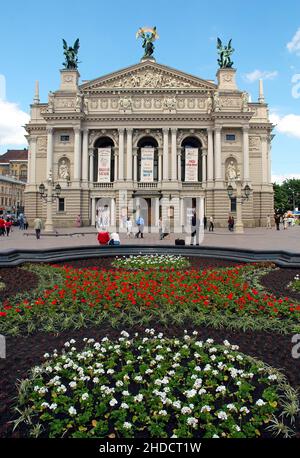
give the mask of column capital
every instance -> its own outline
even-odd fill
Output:
[[[123,127],[121,128],[119,128],[118,131],[120,135],[123,135],[125,130]]]
[[[90,129],[86,127],[84,129],[83,127],[83,132],[84,134],[88,134]]]
[[[165,128],[165,126],[162,130],[164,135],[168,135],[169,132],[169,128]]]
[[[250,125],[243,125],[242,128],[243,132],[249,132],[250,127],[248,126]]]
[[[94,149],[90,148],[89,147],[89,152],[88,153],[90,157],[93,157],[94,155]]]
[[[202,148],[202,154],[203,156],[207,156],[208,153],[207,148]]]
[[[81,133],[81,128],[77,126],[75,126],[74,128],[73,126],[74,133],[77,134]]]
[[[53,134],[54,128],[51,126],[47,126],[46,128],[47,134]]]
[[[212,133],[213,131],[213,127],[209,126],[206,128],[207,132],[208,133]]]
[[[130,128],[126,128],[127,134],[131,134],[131,136],[133,132],[133,128],[129,127]]]
[[[216,133],[220,133],[222,129],[222,126],[218,125],[217,124],[214,128],[214,130]]]
[[[177,134],[177,130],[179,130],[175,127],[172,127],[171,130],[172,135]]]

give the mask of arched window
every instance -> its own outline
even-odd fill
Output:
[[[198,153],[197,160],[198,164],[197,169],[197,178],[198,182],[202,182],[202,156],[201,147],[202,147],[201,143],[199,139],[195,137],[187,137],[182,141],[181,146],[181,180],[184,181],[188,181],[186,178],[186,149],[190,148],[194,148],[198,149]]]
[[[115,154],[115,146],[113,140],[109,137],[101,137],[96,140],[96,141],[94,145],[94,173],[93,180],[95,183],[98,179],[98,148],[105,148],[109,147],[111,148],[111,152],[110,173],[110,181],[113,182],[115,178],[114,174]]]
[[[142,181],[141,173],[142,159],[142,148],[154,148],[153,167],[153,181],[158,181],[158,144],[155,138],[154,138],[150,136],[148,137],[144,137],[140,139],[137,145],[138,148],[137,153],[138,168],[137,171],[137,179],[138,181]]]

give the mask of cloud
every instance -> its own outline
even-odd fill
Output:
[[[272,175],[271,179],[272,183],[282,184],[285,180],[292,179],[300,179],[300,174],[272,174]]]
[[[298,28],[298,29],[290,42],[288,42],[286,46],[289,52],[291,53],[295,53],[298,55],[300,55],[300,28]]]
[[[15,145],[22,145],[26,144],[26,140],[24,136],[26,134],[25,130],[22,126],[29,122],[30,118],[28,114],[22,111],[17,104],[13,103],[0,99],[0,146]]]
[[[271,71],[262,71],[257,69],[253,71],[244,75],[244,79],[249,82],[252,83],[260,79],[273,79],[278,76],[278,72],[277,70]]]
[[[275,113],[271,113],[270,116],[270,121],[274,124],[276,125],[276,130],[281,133],[293,137],[300,138],[300,115],[290,114],[283,116],[282,117]]]

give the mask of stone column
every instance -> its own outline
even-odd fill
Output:
[[[47,127],[47,166],[46,175],[47,173],[46,179],[48,179],[52,172],[53,164],[53,128],[51,127]]]
[[[217,181],[221,181],[222,179],[221,159],[221,127],[216,125],[215,130],[215,180]]]
[[[169,176],[168,173],[168,140],[169,128],[163,128],[163,180],[166,181],[167,181]]]
[[[83,134],[83,139],[82,158],[82,180],[87,183],[88,181],[88,172],[89,160],[88,141],[88,129],[84,129]]]
[[[116,222],[115,214],[116,210],[115,203],[115,199],[113,198],[111,198],[111,211],[110,224],[111,226],[115,226]]]
[[[94,181],[94,150],[92,147],[89,151],[89,180],[92,185]]]
[[[152,222],[152,225],[156,227],[158,226],[159,218],[159,198],[155,198],[155,218],[154,225]]]
[[[158,150],[158,182],[162,181],[163,177],[162,172],[162,164],[163,152],[161,147],[159,147]]]
[[[181,148],[182,147],[178,148],[177,153],[177,172],[178,180],[180,183],[182,179],[181,170]]]
[[[80,181],[81,177],[81,130],[79,127],[75,127],[74,130],[75,137],[74,140],[74,181]]]
[[[124,128],[120,128],[119,131],[119,174],[118,179],[121,181],[125,180],[124,179]]]
[[[134,171],[133,175],[133,179],[136,183],[137,179],[137,148],[134,148],[133,155],[133,171]]]
[[[263,183],[267,183],[268,181],[268,147],[267,140],[266,136],[261,136],[261,146],[262,162],[261,166],[262,170],[262,181]]]
[[[270,138],[268,139],[267,140],[267,161],[268,169],[267,178],[268,184],[270,184],[272,183],[271,170],[271,157],[272,153],[271,142],[271,138]]]
[[[206,165],[207,151],[206,149],[202,149],[202,182],[206,182],[207,178],[206,169]]]
[[[114,157],[114,181],[117,181],[118,179],[118,161],[119,155],[117,151],[117,148],[115,148]]]
[[[133,129],[132,128],[128,128],[126,129],[127,133],[127,160],[126,175],[126,179],[130,181],[132,181],[132,137],[132,133]]]
[[[30,163],[28,169],[29,174],[28,179],[28,183],[31,184],[36,184],[36,157],[37,141],[37,137],[31,137],[30,140]]]
[[[183,229],[184,224],[185,226],[184,210],[184,199],[182,196],[180,199],[180,221],[181,229]]]
[[[249,180],[249,126],[243,126],[243,176],[244,182],[248,182]]]
[[[92,197],[91,202],[92,200],[91,204],[92,202],[91,209],[91,224],[94,228],[96,220],[96,201],[95,197]]]
[[[200,231],[203,231],[204,225],[204,197],[201,197],[197,200],[199,200],[198,205],[198,216],[200,223]]]
[[[178,180],[177,179],[177,175],[176,170],[177,166],[177,162],[176,158],[177,154],[177,130],[176,128],[172,128],[171,131],[171,177],[172,181]]]
[[[212,129],[210,128],[207,129],[208,134],[208,138],[207,165],[207,179],[208,181],[212,181],[214,177],[213,172],[213,140]]]

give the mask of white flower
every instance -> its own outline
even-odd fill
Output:
[[[95,384],[99,383],[99,378],[98,377],[94,377],[93,380],[93,381]]]
[[[232,404],[227,404],[227,406],[226,406],[229,411],[237,411],[237,409],[234,404],[230,403]]]
[[[49,404],[50,403],[44,402],[41,404],[42,409],[43,408],[49,408],[50,407]]]
[[[192,390],[185,391],[184,394],[185,394],[187,398],[191,398],[195,396],[197,393],[198,392],[194,389],[190,389]]]
[[[138,375],[134,377],[134,381],[139,382],[143,381],[143,380],[142,376]]]
[[[53,403],[49,406],[50,410],[55,410],[57,408],[57,404],[55,403]]]
[[[119,387],[123,386],[124,385],[123,381],[119,380],[116,382],[116,386]]]
[[[191,408],[187,407],[183,407],[181,410],[181,413],[184,414],[191,414],[192,412]]]
[[[128,409],[129,407],[130,406],[126,403],[122,402],[120,408],[123,409]]]
[[[166,416],[167,415],[167,411],[165,410],[161,410],[157,413],[162,416]]]
[[[76,388],[77,384],[75,381],[73,381],[69,383],[69,386],[72,388]]]
[[[273,381],[277,380],[277,376],[274,374],[272,374],[268,376],[268,379],[272,381]]]
[[[215,439],[220,437],[216,434],[215,433],[212,437],[212,438],[216,438]]]
[[[243,413],[243,412],[247,414],[248,413],[250,412],[247,407],[242,407],[241,409],[240,407],[240,412]]]
[[[227,420],[228,416],[227,415],[224,411],[219,411],[217,415],[219,419],[223,420]]]
[[[256,401],[256,405],[259,406],[264,406],[266,403],[261,399],[260,399]]]
[[[200,395],[204,394],[208,391],[206,389],[202,388],[198,391],[199,396]]]
[[[194,385],[193,385],[195,389],[199,389],[202,385],[202,380],[203,379],[199,378],[195,380]]]
[[[107,372],[107,374],[113,374],[115,371],[112,369],[108,369]]]
[[[211,407],[207,405],[204,405],[201,409],[201,413],[206,412],[210,412],[211,411]]]
[[[126,390],[124,391],[122,391],[122,395],[124,396],[128,396],[131,394]]]
[[[73,416],[77,414],[77,413],[76,409],[72,406],[68,409],[69,414]]]
[[[115,398],[112,398],[109,403],[111,407],[112,406],[113,407],[114,406],[119,403],[118,402]]]
[[[173,407],[180,409],[181,407],[181,403],[178,399],[178,401],[174,401],[172,405],[173,405]]]
[[[198,419],[197,419],[193,417],[188,417],[187,420],[187,424],[192,427],[195,428],[196,428],[196,427],[198,423]]]
[[[241,428],[237,425],[235,425],[235,427],[236,431],[240,432],[241,430]]]
[[[143,399],[143,395],[141,394],[137,394],[139,395],[134,396],[134,401],[139,402],[141,402]]]
[[[216,389],[216,393],[217,392],[223,393],[226,392],[226,387],[224,385],[220,385],[222,386],[218,386]]]
[[[81,397],[81,398],[83,401],[87,399],[88,399],[89,395],[88,393],[83,393]]]
[[[49,353],[45,353],[44,356],[44,358],[49,358],[50,357]]]
[[[130,429],[132,426],[133,425],[129,422],[124,422],[123,427],[125,429]]]

